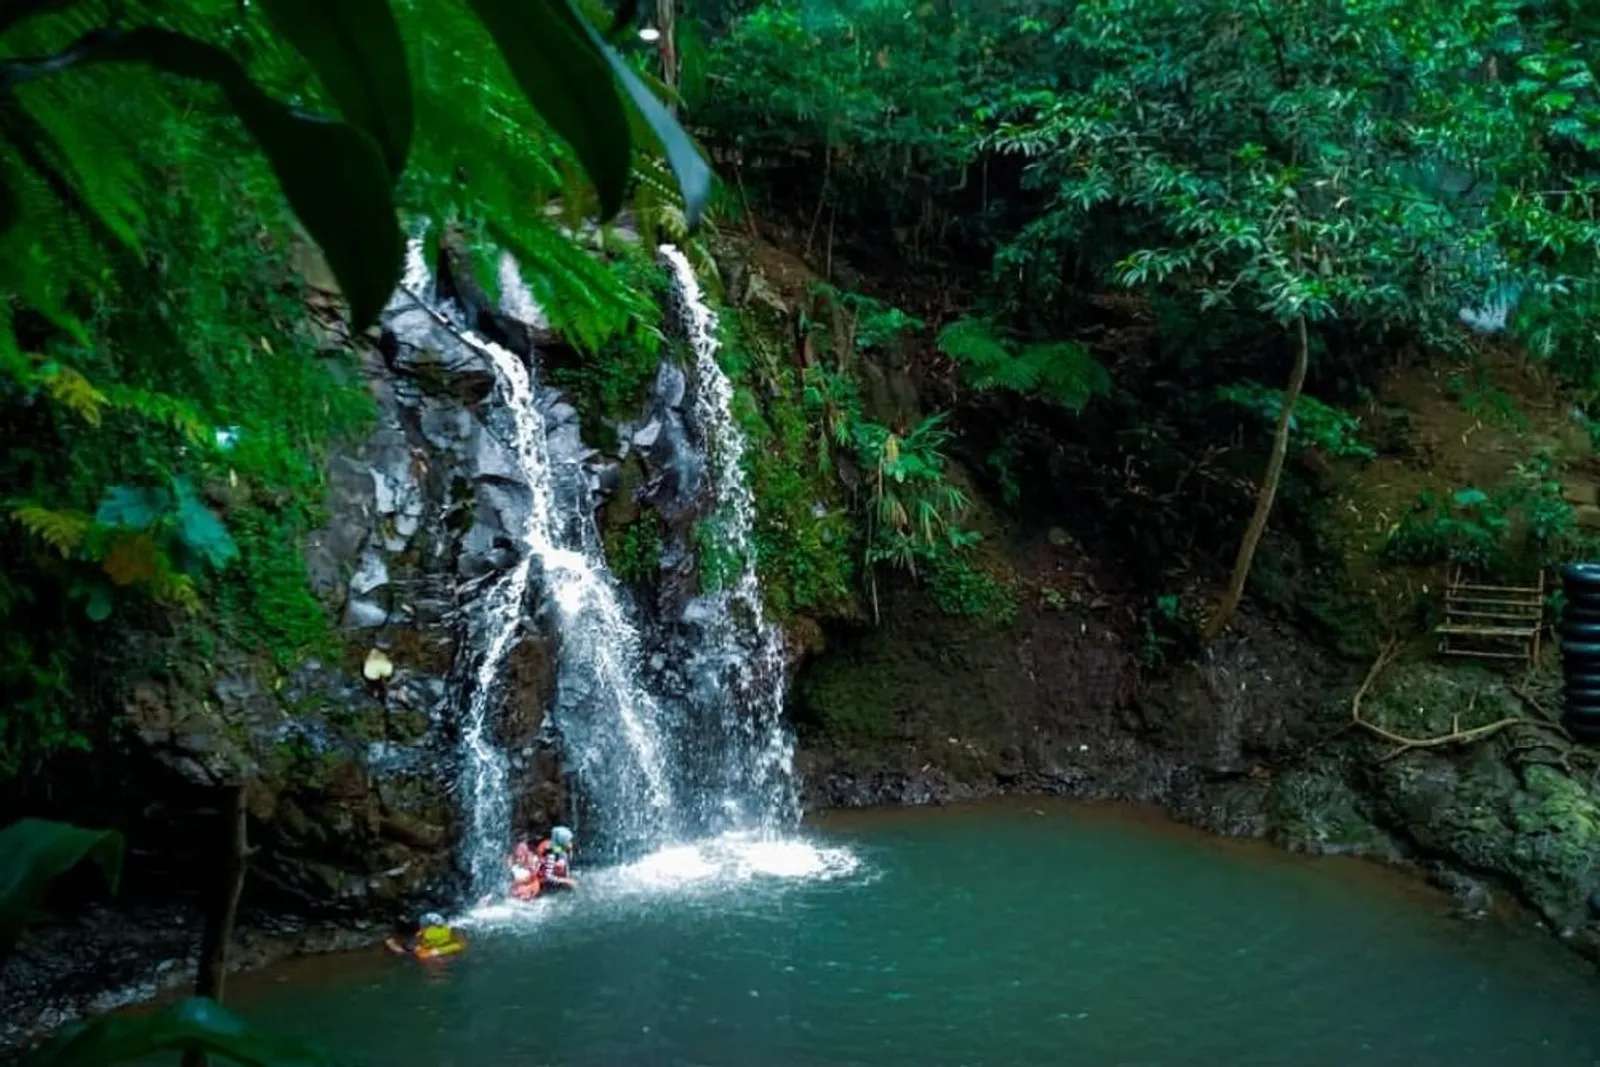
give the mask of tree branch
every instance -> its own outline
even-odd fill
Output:
[[[1372,685],[1398,652],[1399,641],[1391,636],[1379,653],[1351,701],[1351,722],[1380,738],[1396,745],[1395,749],[1380,757],[1379,762],[1386,762],[1411,749],[1439,747],[1452,744],[1465,744],[1483,740],[1509,727],[1520,724],[1532,725],[1529,721],[1519,716],[1506,717],[1484,725],[1463,730],[1460,726],[1459,715],[1454,716],[1451,731],[1445,734],[1423,738],[1411,737],[1393,732],[1362,717],[1362,704]],[[1475,693],[1468,710],[1476,703]]]

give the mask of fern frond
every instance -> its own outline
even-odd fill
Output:
[[[942,328],[937,335],[936,343],[940,351],[962,365],[984,367],[1003,363],[1010,359],[1010,352],[996,334],[993,322],[989,319],[973,317],[956,320]]]
[[[1031,344],[1016,352],[999,336],[992,321],[980,318],[968,318],[951,323],[939,332],[937,346],[961,367],[964,377],[978,390],[999,390],[1036,395],[1074,411],[1081,410],[1093,396],[1108,391],[1111,382],[1106,371],[1081,345],[1068,341]]]
[[[106,394],[97,388],[81,373],[69,367],[58,366],[41,374],[39,379],[45,394],[58,404],[79,417],[91,427],[100,427],[102,420],[102,409],[109,403]]]
[[[125,385],[114,385],[106,387],[105,398],[117,411],[169,426],[193,444],[210,444],[214,439],[215,429],[190,403],[166,393]]]
[[[53,548],[64,558],[70,558],[83,542],[90,528],[92,519],[84,512],[51,509],[31,504],[11,506],[10,516],[30,534],[40,539]]]
[[[1111,385],[1110,374],[1082,346],[1072,342],[1055,342],[1025,347],[1021,359],[1037,369],[1039,392],[1070,410],[1079,411],[1095,396],[1107,393]]]

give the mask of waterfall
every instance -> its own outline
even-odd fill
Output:
[[[474,893],[494,891],[504,886],[504,856],[514,833],[507,758],[494,744],[494,715],[504,696],[505,662],[528,615],[528,597],[536,578],[558,642],[558,716],[570,768],[590,785],[609,841],[635,847],[672,828],[673,800],[659,732],[664,715],[635,676],[640,642],[602,557],[593,527],[590,487],[580,448],[568,447],[553,458],[552,438],[563,434],[576,444],[575,413],[551,391],[540,397],[528,366],[514,353],[473,333],[451,307],[436,306],[425,296],[431,284],[419,237],[411,242],[402,293],[447,328],[454,341],[480,355],[494,374],[501,434],[528,494],[525,508],[509,508],[517,521],[505,522],[518,550],[514,564],[490,577],[490,584],[471,602],[466,653],[477,658],[461,708],[462,798],[467,827],[463,847]],[[566,420],[552,428],[554,415]]]
[[[656,695],[641,680],[642,641],[621,588],[607,567],[595,518],[599,482],[581,438],[577,412],[555,390],[538,387],[534,368],[519,355],[476,334],[457,309],[434,299],[419,237],[408,249],[407,271],[389,321],[401,340],[422,348],[456,346],[492,371],[496,399],[485,417],[485,431],[504,451],[495,473],[479,472],[479,501],[497,514],[510,557],[481,579],[468,602],[466,638],[460,660],[461,798],[465,814],[464,855],[475,893],[494,892],[504,883],[503,857],[514,832],[508,757],[496,746],[496,714],[504,698],[507,662],[535,612],[557,645],[557,691],[544,728],[555,735],[583,803],[582,833],[591,855],[629,856],[707,833],[776,839],[797,825],[800,812],[793,766],[793,741],[782,720],[785,666],[782,634],[765,617],[756,566],[753,495],[742,471],[747,442],[733,415],[733,387],[717,361],[717,322],[685,257],[669,245],[660,249],[675,278],[676,311],[693,349],[695,390],[689,417],[710,474],[706,496],[716,543],[737,572],[719,586],[703,590],[683,607],[674,664],[687,686],[671,700]],[[543,315],[507,256],[500,277],[504,313],[537,327]]]
[[[676,840],[680,830],[663,734],[669,729],[668,715],[639,679],[640,637],[608,568],[594,518],[595,502],[575,410],[551,390],[537,398],[527,365],[507,350],[489,344],[485,350],[495,367],[504,399],[517,425],[516,454],[534,492],[533,554],[540,563],[545,602],[551,613],[559,651],[556,701],[550,719],[559,734],[567,771],[579,781],[592,826],[585,831],[588,850],[627,855],[660,840]],[[500,277],[504,310],[530,325],[541,325],[542,317],[509,256],[502,257]]]
[[[743,468],[747,441],[733,414],[733,386],[717,360],[719,346],[717,318],[704,300],[697,277],[682,251],[664,244],[658,251],[673,274],[676,310],[695,356],[694,420],[703,439],[711,478],[714,540],[737,562],[738,574],[720,588],[704,592],[686,607],[683,618],[693,637],[684,650],[683,672],[690,678],[689,700],[697,721],[696,737],[703,756],[696,776],[697,823],[708,829],[742,830],[776,837],[799,823],[800,805],[794,769],[794,741],[784,721],[785,663],[782,633],[765,618],[754,541],[755,502]]]

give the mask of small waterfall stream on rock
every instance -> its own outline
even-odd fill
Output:
[[[794,741],[783,719],[785,668],[782,633],[765,619],[753,540],[755,502],[743,468],[747,441],[733,414],[733,386],[718,362],[718,325],[688,258],[673,245],[662,245],[658,252],[673,274],[676,310],[695,357],[693,419],[702,438],[711,476],[713,535],[737,574],[723,577],[723,586],[693,599],[683,613],[691,636],[680,670],[690,679],[688,698],[695,715],[696,825],[712,831],[741,831],[768,838],[792,831],[799,821],[800,806],[793,765]]]

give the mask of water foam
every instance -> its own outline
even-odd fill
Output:
[[[696,842],[666,846],[630,862],[592,871],[575,871],[581,883],[571,899],[543,899],[528,903],[492,902],[467,911],[457,922],[465,929],[500,930],[529,933],[548,921],[558,921],[570,905],[581,903],[586,919],[606,913],[629,913],[664,899],[735,897],[756,888],[782,889],[802,884],[859,879],[867,873],[860,857],[846,846],[820,844],[800,837],[775,839],[748,832],[731,832]]]

